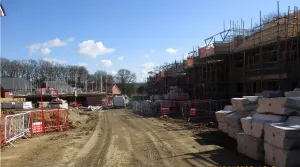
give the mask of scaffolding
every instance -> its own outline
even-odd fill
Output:
[[[260,11],[260,21],[258,26],[252,26],[252,18],[251,21],[251,28],[246,30],[244,20],[233,21],[231,19],[229,28],[222,31],[204,40],[205,45],[201,47],[197,46],[188,54],[188,58],[182,62],[176,62],[167,66],[163,72],[164,77],[157,81],[156,88],[160,94],[165,94],[166,90],[171,86],[178,86],[184,90],[189,92],[190,96],[196,84],[205,84],[205,95],[206,99],[210,99],[217,100],[243,96],[244,95],[250,95],[267,90],[275,90],[288,91],[300,86],[300,55],[299,51],[300,43],[300,12],[297,7],[289,8],[286,14],[280,14],[279,7],[279,3],[277,3],[277,11],[276,15],[268,20],[263,20]],[[157,89],[162,84],[163,88]],[[197,92],[197,97],[201,94]]]
[[[261,11],[260,14],[260,25],[249,30],[244,29],[244,22],[241,21],[242,26],[235,24],[233,25],[234,29],[233,33],[234,35],[234,40],[230,42],[231,58],[230,90],[232,96],[240,96],[243,94],[253,95],[258,92],[262,92],[264,90],[280,90],[285,91],[294,89],[296,87],[299,80],[299,56],[299,32],[300,22],[299,23],[300,13],[297,7],[294,7],[292,12],[289,6],[287,14],[281,16],[279,10],[279,2],[277,5],[277,15],[267,23],[263,24],[262,23]],[[241,30],[244,34],[240,35]]]

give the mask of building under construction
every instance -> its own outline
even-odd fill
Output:
[[[154,71],[147,81],[148,85],[148,93],[151,95],[157,94],[164,95],[173,86],[179,86],[184,92],[188,92],[190,99],[210,99],[214,100],[229,99],[232,97],[240,97],[244,95],[253,95],[256,93],[260,93],[265,90],[275,90],[288,91],[300,86],[300,23],[300,12],[297,7],[291,8],[289,6],[288,12],[284,14],[280,14],[278,6],[278,14],[271,18],[267,22],[263,20],[260,13],[260,24],[256,27],[252,27],[252,22],[250,29],[244,29],[244,20],[236,21],[230,21],[230,28],[205,39],[205,47],[196,47],[189,54],[188,58],[180,62],[175,62],[164,66],[159,71]],[[194,89],[200,85],[198,92]]]

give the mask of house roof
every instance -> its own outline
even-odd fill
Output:
[[[34,88],[32,84],[25,79],[23,78],[0,78],[0,85],[4,88],[2,89],[9,90],[15,90],[13,89],[24,90],[32,89]]]
[[[121,94],[121,92],[117,85],[115,83],[112,88],[112,94],[117,95]]]
[[[58,81],[47,81],[43,82],[45,83],[47,88],[50,87],[48,88],[52,88],[56,90],[67,90],[65,89],[70,90],[74,89],[68,84],[66,82],[57,80]]]

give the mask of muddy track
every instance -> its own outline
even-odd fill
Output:
[[[82,167],[82,166],[93,167],[98,166],[102,166],[105,158],[105,154],[110,144],[111,139],[111,130],[112,130],[108,116],[107,112],[104,112],[99,114],[99,118],[97,126],[92,137],[90,138],[95,138],[91,140],[85,145],[89,145],[91,144],[95,146],[90,150],[85,151],[89,153],[86,155],[80,155],[85,157],[79,158],[75,166]],[[97,141],[95,144],[91,143],[91,142],[96,140]]]
[[[160,154],[159,150],[155,144],[153,144],[157,141],[152,139],[154,138],[150,136],[152,135],[146,132],[152,132],[148,129],[150,128],[145,128],[144,123],[145,122],[141,122],[142,117],[140,117],[130,112],[127,112],[125,118],[121,118],[121,121],[128,126],[128,129],[131,137],[130,138],[133,142],[137,142],[136,139],[137,141],[136,133],[140,134],[140,136],[141,140],[139,140],[141,147],[144,147],[146,151],[142,154],[146,159],[147,157],[149,163],[150,162],[151,166],[168,166],[162,161],[161,160],[162,158]],[[136,147],[135,150],[134,155],[139,154],[141,154]],[[127,119],[126,117],[133,118],[135,119]],[[146,164],[145,160],[144,162],[143,161],[144,165]],[[140,146],[135,146],[138,147]]]

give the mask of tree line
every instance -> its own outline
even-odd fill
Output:
[[[124,93],[129,94],[133,92],[134,90],[133,84],[136,82],[136,74],[126,69],[120,69],[115,76],[111,75],[104,71],[99,70],[92,74],[89,73],[85,66],[71,65],[66,65],[55,62],[52,62],[44,60],[32,60],[34,59],[26,60],[10,60],[6,58],[0,58],[1,68],[1,72],[0,74],[2,78],[23,78],[27,80],[32,84],[37,87],[44,81],[64,81],[70,85],[74,87],[85,89],[87,83],[88,84],[95,83],[100,84],[102,76],[102,84],[111,84],[116,83],[123,94]]]

